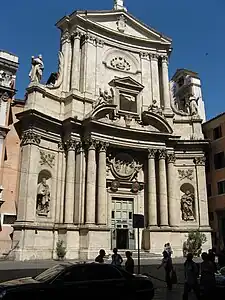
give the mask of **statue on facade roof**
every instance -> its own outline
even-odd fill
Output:
[[[36,59],[33,55],[31,58],[31,61],[32,67],[30,72],[29,75],[31,82],[33,82],[40,83],[43,74],[44,66],[42,55],[39,55]]]
[[[95,106],[94,107],[110,104],[112,104],[114,97],[114,93],[112,87],[110,90],[110,94],[109,91],[105,89],[104,92],[100,87],[99,92],[99,96],[98,101],[97,101]]]
[[[162,109],[157,105],[157,101],[154,99],[151,105],[149,106],[148,111],[151,112],[161,115],[162,115]]]
[[[198,116],[198,103],[197,105],[199,98],[198,96],[197,100],[194,96],[190,96],[188,105],[189,107],[190,115],[193,116]]]

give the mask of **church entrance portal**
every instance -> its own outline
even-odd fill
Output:
[[[135,238],[133,226],[132,222],[133,214],[133,198],[122,198],[113,197],[112,200],[112,211],[111,220],[112,236],[111,243],[112,249],[116,247],[116,248],[121,249],[135,249]]]

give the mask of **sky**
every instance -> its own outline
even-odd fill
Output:
[[[178,68],[185,68],[199,73],[202,83],[203,98],[205,104],[207,120],[225,111],[225,0],[129,0],[125,0],[124,3],[130,13],[151,27],[173,39],[173,51],[170,60],[169,71],[171,77]],[[46,82],[51,72],[57,71],[57,56],[59,48],[60,32],[55,26],[55,23],[64,16],[76,10],[95,10],[112,9],[113,5],[113,0],[25,0],[14,0],[12,1],[1,1],[0,18],[1,22],[0,45],[0,49],[16,54],[19,58],[20,64],[17,76],[16,87],[18,91],[16,97],[22,99],[24,98],[25,90],[29,82],[29,77],[28,77],[32,55],[42,54],[45,63],[44,78]]]

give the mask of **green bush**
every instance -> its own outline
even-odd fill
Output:
[[[62,260],[62,258],[63,260],[66,254],[66,247],[62,245],[64,245],[64,242],[61,240],[60,239],[57,243],[56,247],[56,251],[58,258]]]
[[[202,246],[207,240],[206,236],[205,234],[200,232],[198,230],[196,231],[189,232],[187,241],[185,242],[183,247],[184,255],[185,256],[188,254],[186,253],[191,253],[195,256],[200,256],[202,252]]]

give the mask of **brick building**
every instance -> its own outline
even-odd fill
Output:
[[[206,138],[208,138],[211,142],[211,146],[208,155],[208,160],[206,165],[207,177],[207,186],[208,194],[209,212],[210,224],[213,229],[213,245],[217,247],[217,248],[225,246],[225,112],[221,114],[203,124],[203,130]]]

